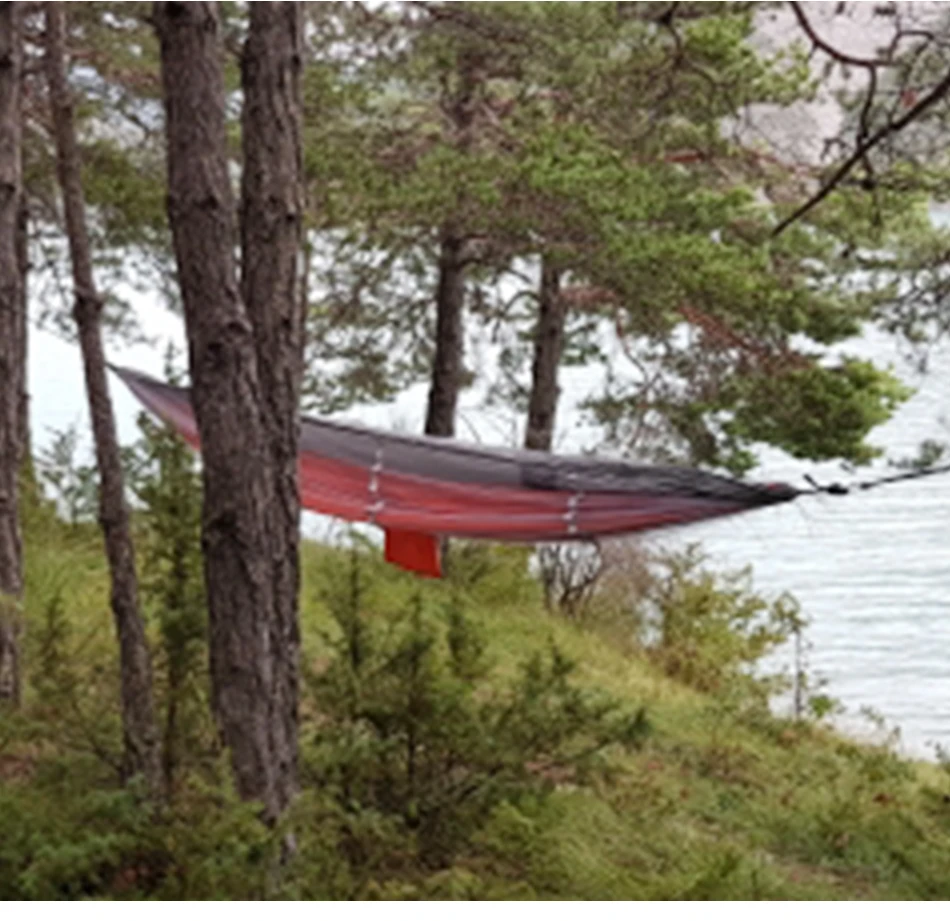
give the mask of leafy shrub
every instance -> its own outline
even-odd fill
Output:
[[[750,702],[765,702],[779,682],[754,674],[754,667],[770,652],[787,642],[803,624],[797,601],[787,594],[771,602],[752,590],[750,570],[721,574],[704,568],[705,557],[695,545],[683,553],[660,558],[660,571],[649,585],[638,611],[641,639],[655,661],[673,678],[704,692],[746,696]]]
[[[532,551],[529,547],[488,543],[484,541],[458,541],[451,542],[445,581],[454,589],[465,594],[473,605],[492,607],[515,604],[535,605],[540,597],[540,588],[537,580],[532,577],[529,564]]]
[[[102,789],[101,766],[86,756],[45,760],[31,783],[0,784],[0,813],[3,817],[0,839],[0,899],[60,899],[94,895],[102,892],[122,865],[126,854],[131,852],[150,819],[148,810],[131,789]],[[80,793],[86,783],[90,787]]]
[[[148,898],[175,899],[255,899],[286,896],[339,897],[352,893],[345,864],[336,851],[335,823],[324,820],[328,811],[315,808],[313,798],[302,797],[285,824],[271,829],[261,822],[258,805],[240,801],[228,780],[229,771],[224,758],[204,777],[191,770],[184,775],[173,805],[160,811],[135,785],[120,787],[104,778],[99,763],[84,756],[45,758],[29,783],[0,784],[0,813],[3,817],[0,839],[0,899]],[[309,821],[302,837],[306,858],[284,868],[280,859],[288,823]]]
[[[480,634],[455,600],[433,610],[417,595],[400,617],[382,622],[365,608],[361,555],[354,551],[348,572],[329,587],[326,599],[340,632],[331,641],[332,659],[310,679],[317,724],[308,751],[306,781],[331,793],[347,818],[350,854],[355,865],[368,864],[384,845],[392,860],[400,853],[430,868],[445,868],[500,803],[552,790],[560,784],[583,784],[602,753],[612,745],[636,746],[648,729],[644,711],[627,712],[610,696],[580,689],[572,679],[574,664],[555,647],[522,663],[515,678],[501,692],[493,688]]]

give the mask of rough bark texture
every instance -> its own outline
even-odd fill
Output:
[[[302,108],[301,79],[303,28],[302,8],[300,3],[257,3],[249,6],[250,26],[242,60],[244,158],[241,193],[241,291],[254,331],[264,415],[272,461],[275,500],[271,506],[275,617],[271,636],[274,688],[270,727],[274,737],[279,802],[282,808],[297,789],[297,716],[299,639],[298,621],[300,504],[297,473],[299,430],[299,404],[303,370],[304,304],[301,298],[299,263],[303,209],[301,125]]]
[[[234,248],[237,237],[234,205],[228,173],[220,19],[215,3],[155,3],[154,17],[160,41],[168,148],[169,214],[184,304],[194,404],[203,453],[203,486],[202,541],[209,606],[210,650],[213,703],[223,737],[231,752],[238,790],[244,798],[262,801],[267,818],[277,817],[286,800],[286,766],[295,765],[296,752],[274,748],[293,743],[271,727],[277,693],[272,644],[281,619],[277,616],[275,558],[284,549],[272,540],[272,509],[276,501],[271,454],[253,325],[238,287]]]
[[[56,150],[57,173],[63,199],[75,297],[73,314],[78,330],[100,482],[99,514],[110,572],[112,609],[119,641],[125,767],[129,774],[142,773],[152,794],[160,796],[163,784],[159,735],[154,710],[150,654],[138,600],[138,585],[124,482],[101,335],[102,299],[95,288],[82,187],[80,156],[74,128],[72,95],[67,82],[65,59],[65,11],[62,3],[47,3],[46,8],[46,66]]]
[[[552,450],[557,404],[559,396],[558,375],[564,341],[565,306],[560,294],[560,273],[545,258],[542,263],[538,302],[538,320],[534,338],[534,352],[525,443],[526,448],[545,451]]]
[[[425,434],[447,437],[455,435],[455,417],[462,380],[464,347],[465,251],[467,247],[463,230],[450,221],[441,232],[436,299],[436,338],[425,425]],[[443,108],[453,130],[455,146],[463,152],[472,147],[480,64],[476,55],[463,50],[458,61],[458,87]]]
[[[455,435],[455,419],[463,366],[464,326],[465,266],[463,258],[464,240],[458,235],[450,231],[444,233],[441,241],[436,299],[436,341],[425,425],[425,434],[447,437]]]
[[[0,701],[19,703],[21,691],[19,641],[21,628],[22,582],[22,554],[18,506],[18,477],[21,452],[20,439],[21,341],[22,279],[16,246],[16,230],[21,206],[22,186],[20,91],[22,56],[20,22],[21,4],[0,2]]]

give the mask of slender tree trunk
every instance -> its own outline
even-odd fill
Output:
[[[448,222],[441,231],[436,298],[436,339],[425,426],[425,434],[447,437],[454,436],[456,411],[462,380],[464,347],[465,243],[464,230]],[[456,90],[445,105],[444,111],[452,126],[455,145],[462,153],[471,149],[476,118],[476,104],[481,64],[478,54],[473,49],[463,49],[458,62],[458,82]]]
[[[21,25],[21,3],[0,2],[0,702],[19,703],[21,694],[20,652],[21,612],[23,585],[18,486],[20,455],[20,400],[21,380],[22,278],[16,245],[16,231],[21,207],[22,181],[20,98],[22,63]]]
[[[28,346],[29,331],[28,322],[28,278],[29,268],[28,245],[28,209],[26,195],[24,191],[18,216],[16,236],[16,247],[21,286],[21,303],[17,318],[18,324],[16,335],[16,343],[19,350],[19,358],[17,362],[19,395],[18,402],[19,435],[18,439],[20,452],[19,467],[23,476],[22,481],[27,490],[36,491],[36,483],[32,455],[32,444],[30,420],[30,405],[27,374],[29,353]]]
[[[46,4],[46,65],[56,149],[57,175],[62,192],[75,293],[74,316],[78,330],[100,481],[99,512],[111,578],[111,604],[119,641],[123,729],[126,768],[129,773],[143,773],[152,795],[161,796],[163,788],[160,742],[154,710],[151,659],[139,605],[137,576],[120,456],[101,335],[102,299],[95,286],[81,180],[80,156],[74,128],[72,95],[67,82],[65,56],[65,11],[62,3]]]
[[[274,748],[280,734],[271,730],[276,701],[282,700],[281,678],[275,675],[274,637],[285,627],[277,613],[275,559],[285,548],[273,539],[273,506],[278,502],[263,387],[259,373],[255,329],[239,290],[234,253],[237,231],[228,170],[221,27],[216,3],[155,3],[154,17],[160,41],[168,148],[169,214],[185,311],[192,390],[203,455],[202,541],[209,606],[209,640],[213,703],[222,735],[231,752],[238,790],[244,798],[262,801],[267,819],[276,818],[286,801],[285,785],[296,756]]]
[[[565,305],[560,295],[560,272],[552,266],[549,260],[542,256],[541,273],[538,295],[538,318],[534,336],[534,352],[525,441],[525,448],[550,452],[552,448],[557,405],[559,395],[558,374],[564,339]],[[564,545],[544,544],[537,547],[537,558],[547,608],[553,608],[556,593],[560,598],[560,607],[566,611],[567,586],[563,583],[570,568],[569,559],[576,551],[572,549],[565,549]]]
[[[242,295],[253,327],[266,429],[271,454],[275,501],[271,504],[275,615],[271,636],[274,689],[270,722],[273,755],[276,762],[279,807],[285,806],[297,788],[297,725],[299,626],[298,621],[300,504],[298,481],[299,405],[303,371],[304,320],[299,259],[303,211],[301,124],[302,114],[301,78],[303,29],[302,7],[300,3],[259,3],[250,5],[250,28],[242,59],[244,161],[241,192]]]
[[[550,452],[552,448],[557,406],[559,396],[558,375],[564,342],[565,306],[560,294],[560,272],[552,266],[547,258],[543,257],[538,302],[538,320],[534,338],[534,353],[525,442],[526,448]]]
[[[465,270],[463,258],[464,240],[454,232],[446,231],[441,239],[436,304],[436,340],[425,427],[426,434],[452,438],[455,432],[455,419],[463,369]]]

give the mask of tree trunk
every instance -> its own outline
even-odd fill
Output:
[[[100,481],[99,512],[111,578],[111,604],[119,641],[125,767],[129,774],[142,773],[153,796],[161,796],[163,787],[160,744],[154,708],[150,654],[138,600],[138,585],[124,482],[101,335],[102,299],[95,288],[82,187],[80,156],[75,133],[72,98],[67,80],[65,58],[65,11],[62,3],[46,4],[46,65],[55,140],[57,173],[62,192],[75,295],[74,316],[78,330]]]
[[[549,260],[543,257],[538,302],[539,309],[537,326],[534,337],[534,353],[525,442],[526,448],[550,452],[552,448],[557,405],[559,396],[558,375],[564,342],[565,306],[560,294],[560,272],[550,264]]]
[[[436,339],[425,426],[425,434],[452,438],[455,432],[455,417],[462,380],[464,347],[464,331],[465,259],[466,240],[462,229],[446,223],[441,232],[436,299]],[[481,63],[478,54],[472,49],[463,49],[458,60],[458,86],[443,108],[452,126],[455,146],[463,153],[472,147],[476,111],[476,101]]]
[[[299,401],[302,382],[305,309],[299,293],[301,279],[299,265],[303,211],[301,124],[302,116],[301,82],[303,19],[300,3],[256,3],[249,6],[250,26],[242,60],[244,158],[241,193],[241,291],[254,332],[266,431],[270,450],[275,501],[270,506],[275,615],[271,637],[274,689],[270,722],[277,775],[279,806],[283,808],[297,789],[298,626],[300,503],[298,484]]]
[[[436,342],[424,432],[429,435],[452,437],[455,432],[455,418],[462,374],[464,338],[464,283],[463,238],[448,230],[442,235],[436,298]]]
[[[16,237],[16,246],[21,286],[21,305],[18,314],[17,344],[19,351],[19,359],[17,363],[19,375],[18,381],[19,393],[18,399],[19,435],[18,439],[20,452],[19,467],[22,474],[22,482],[27,491],[35,494],[38,489],[33,461],[30,416],[30,405],[27,374],[28,368],[28,340],[29,336],[28,317],[28,285],[29,263],[28,248],[29,214],[26,195],[24,190],[18,217]]]
[[[275,674],[274,638],[285,628],[277,611],[275,561],[284,548],[273,539],[275,483],[264,392],[259,372],[254,326],[239,290],[234,254],[237,231],[228,167],[220,19],[216,3],[155,3],[154,16],[160,42],[168,153],[168,208],[185,311],[193,399],[203,454],[202,540],[209,608],[209,640],[213,704],[224,740],[230,749],[238,790],[244,798],[262,801],[267,819],[277,818],[286,800],[286,784],[296,753],[275,749],[283,734],[272,730],[273,713],[282,699],[281,678]]]
[[[18,491],[20,444],[21,339],[22,279],[16,245],[16,231],[21,207],[22,187],[20,96],[22,60],[21,29],[21,4],[5,2],[0,4],[0,702],[19,703],[21,694],[20,653],[21,611],[23,583]]]

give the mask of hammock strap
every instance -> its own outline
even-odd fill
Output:
[[[819,483],[810,475],[806,474],[804,478],[813,488],[802,492],[805,494],[847,495],[855,491],[866,491],[881,486],[950,472],[950,464],[941,465],[912,470],[868,481],[860,481],[849,485],[834,483],[823,485]]]

